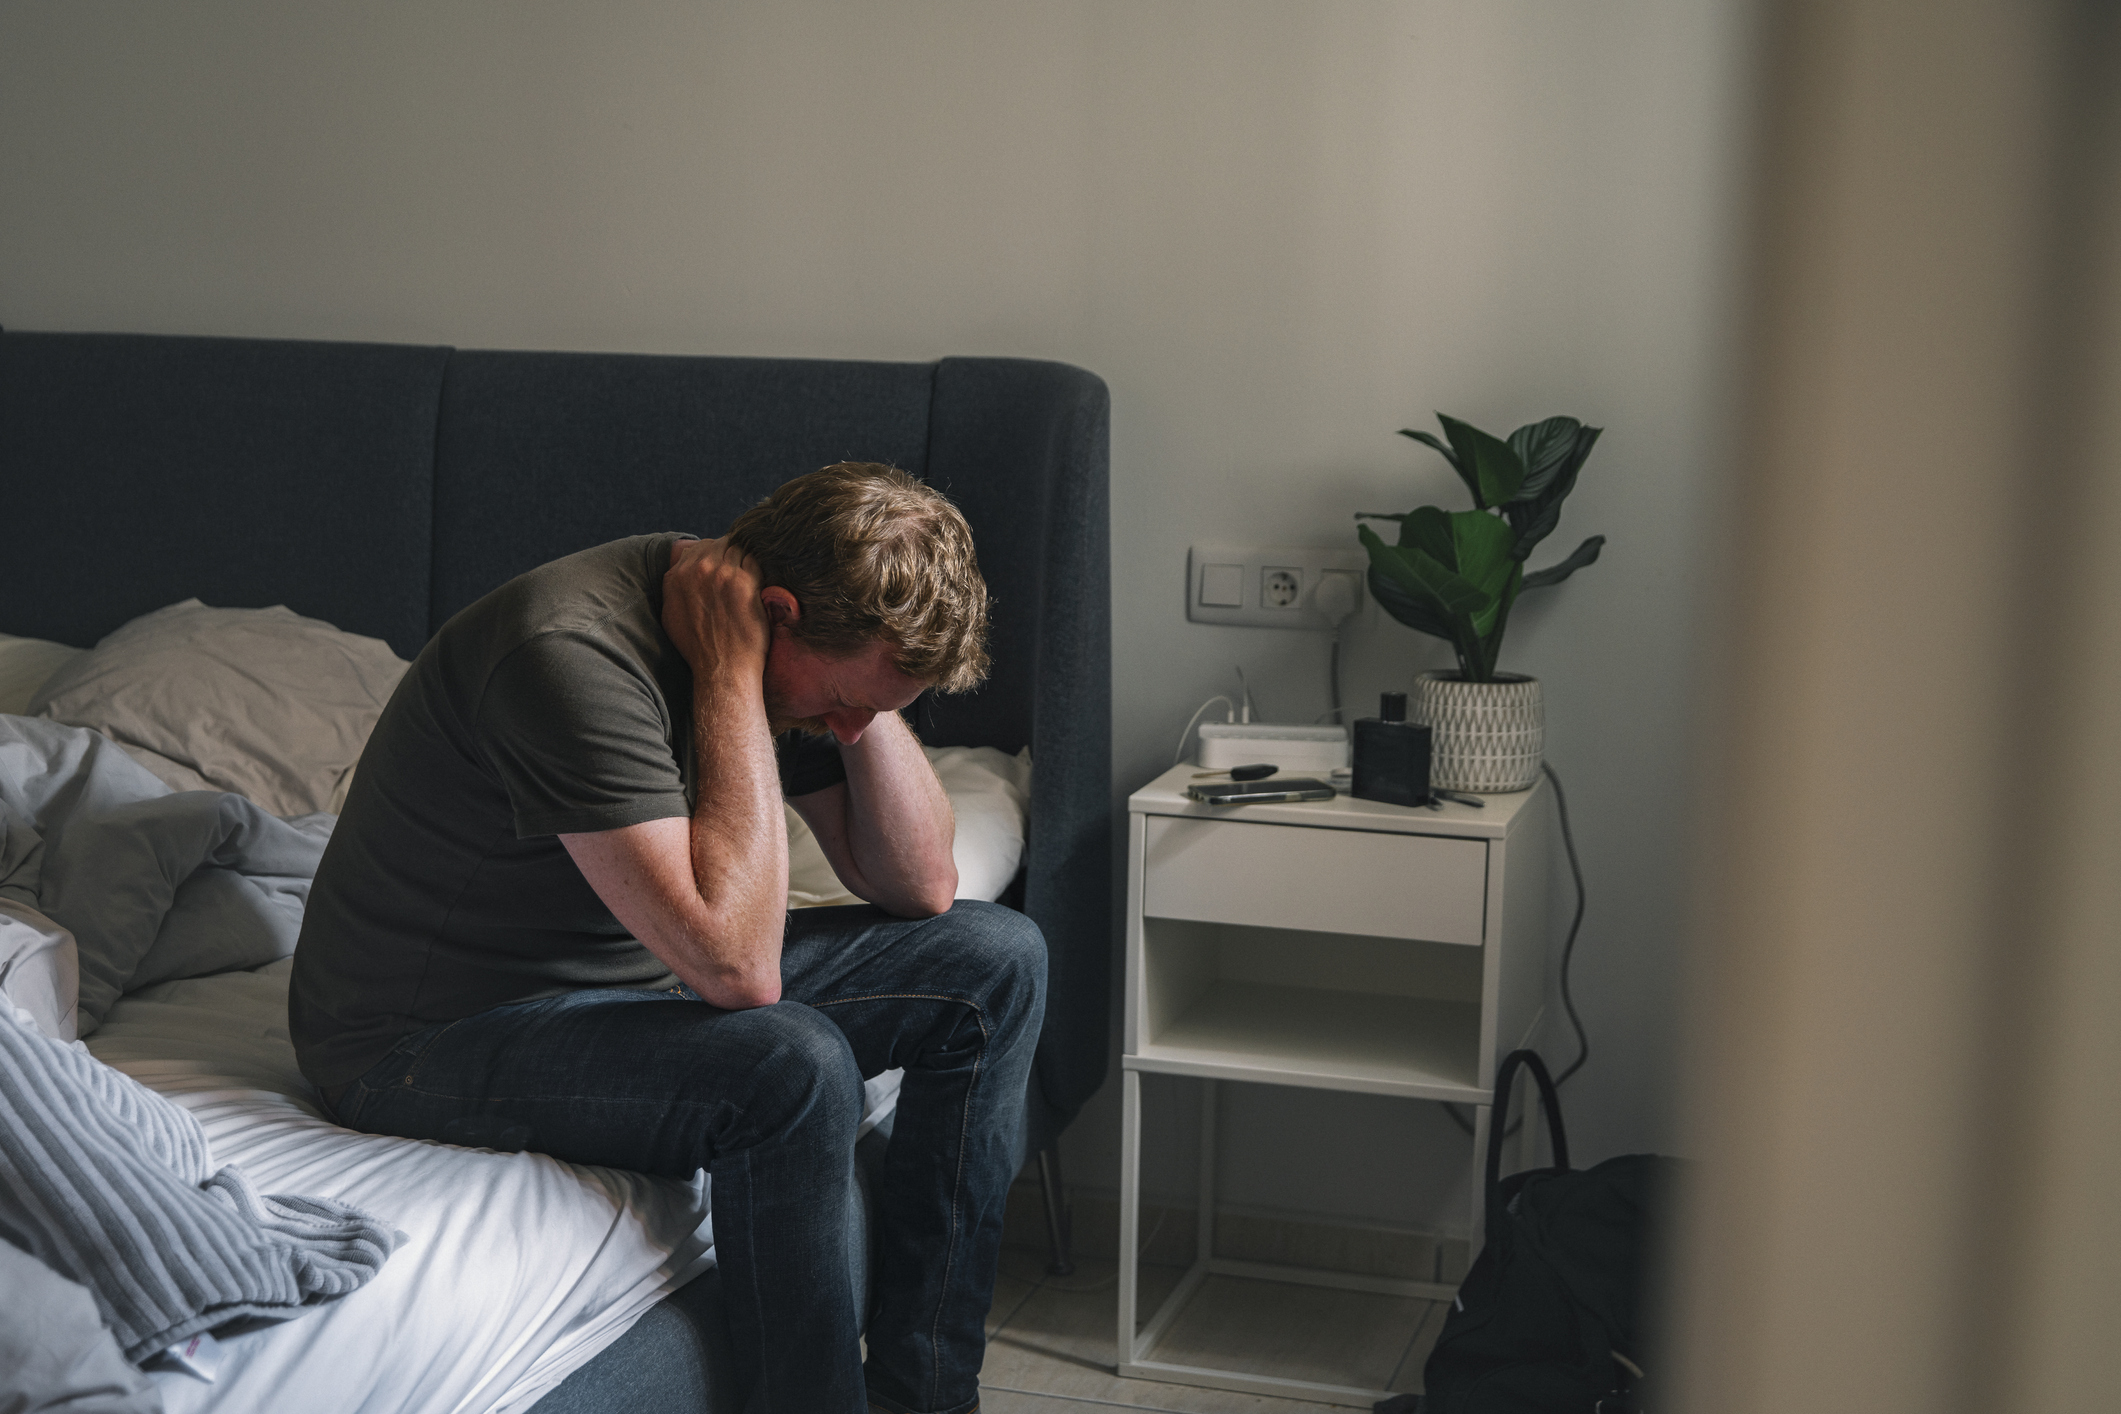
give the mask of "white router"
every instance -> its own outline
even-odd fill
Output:
[[[1198,765],[1212,770],[1259,763],[1273,764],[1279,768],[1321,772],[1350,765],[1348,729],[1337,725],[1308,725],[1261,723],[1211,723],[1200,724]]]

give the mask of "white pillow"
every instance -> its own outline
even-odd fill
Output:
[[[31,906],[0,896],[0,1007],[10,1006],[28,1014],[37,1029],[53,1039],[70,1042],[78,1036],[79,959],[72,933]]]
[[[351,634],[285,609],[216,609],[193,598],[133,620],[57,671],[30,707],[35,714],[103,732],[175,789],[212,788],[240,793],[273,814],[290,817],[338,809],[365,741],[407,667],[382,640]]]
[[[1031,761],[1028,747],[1013,758],[992,747],[923,748],[957,816],[953,855],[959,878],[957,898],[997,900],[1015,878],[1023,856]],[[861,903],[836,876],[815,837],[792,808],[785,808],[789,840],[790,880],[790,909]]]
[[[0,714],[29,715],[30,705],[46,682],[62,667],[87,651],[53,641],[0,634]]]

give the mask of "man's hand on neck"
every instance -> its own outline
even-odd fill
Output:
[[[760,691],[770,639],[770,622],[761,598],[761,577],[755,561],[725,539],[680,541],[672,546],[670,562],[662,581],[662,625],[698,681],[749,684],[756,703],[764,708]]]

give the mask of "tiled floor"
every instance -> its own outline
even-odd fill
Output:
[[[1116,1377],[1116,1263],[1078,1256],[1076,1273],[1066,1278],[1048,1277],[1042,1249],[1004,1248],[982,1378],[982,1414],[1089,1414],[1098,1407],[1196,1414],[1347,1414],[1343,1407]],[[1157,1353],[1166,1359],[1309,1380],[1418,1391],[1421,1367],[1442,1323],[1443,1303],[1231,1278],[1210,1278],[1169,1332]],[[1139,1304],[1143,1320],[1178,1283],[1182,1268],[1144,1266]]]

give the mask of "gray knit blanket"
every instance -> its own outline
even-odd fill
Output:
[[[9,1009],[0,1024],[0,1235],[90,1291],[125,1356],[137,1363],[196,1333],[240,1322],[282,1320],[356,1290],[379,1270],[398,1237],[387,1225],[348,1205],[313,1198],[260,1196],[235,1166],[214,1169],[205,1135],[191,1114],[81,1050],[37,1032]]]
[[[137,1363],[199,1332],[291,1317],[359,1288],[377,1272],[399,1238],[391,1227],[348,1205],[315,1198],[259,1195],[236,1167],[215,1168],[204,1132],[189,1112],[93,1058],[84,1047],[47,1037],[0,997],[0,1236],[89,1290],[125,1356]],[[287,889],[305,884],[321,849],[321,832],[272,817],[237,797],[210,792],[174,793],[94,732],[0,716],[0,890],[40,908],[75,933],[82,957],[85,1022],[92,973],[112,1000],[152,949],[176,946],[180,954],[232,937],[275,957]],[[184,906],[186,885],[212,875],[230,880],[206,908]],[[181,918],[197,937],[164,927]]]

